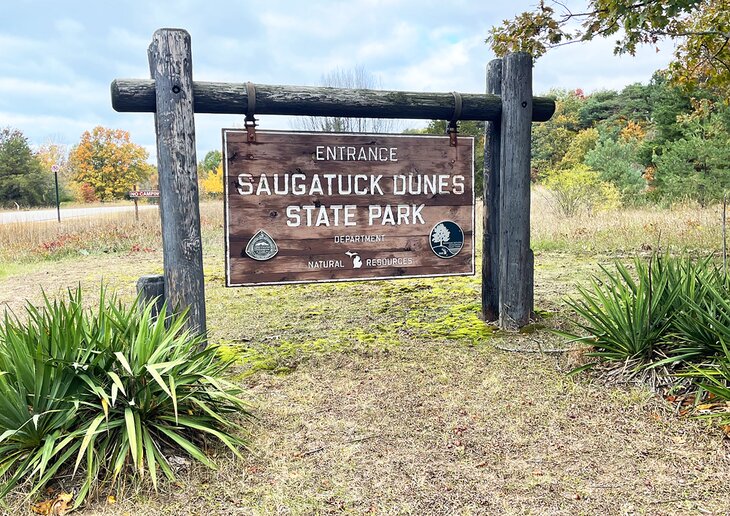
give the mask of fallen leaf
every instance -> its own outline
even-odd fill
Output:
[[[51,507],[53,503],[53,500],[45,500],[45,501],[34,504],[31,507],[31,511],[34,513],[44,515],[50,515]]]
[[[702,404],[697,406],[696,409],[699,410],[707,410],[711,409],[716,405],[712,403],[705,403],[707,404]]]
[[[51,500],[49,499],[31,506],[31,510],[32,512],[46,516],[64,516],[67,512],[70,504],[73,498],[73,493],[60,493],[55,499]]]

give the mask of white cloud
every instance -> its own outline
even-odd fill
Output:
[[[575,89],[580,88],[587,92],[603,89],[620,89],[629,84],[637,82],[648,83],[654,71],[666,67],[672,56],[672,43],[664,43],[659,46],[661,52],[657,52],[653,47],[639,47],[636,56],[613,56],[613,38],[565,46],[551,51],[537,61],[533,76],[536,92],[544,92],[551,88]]]
[[[0,33],[0,55],[7,56],[12,56],[32,51],[36,51],[43,48],[44,46],[42,42],[28,37],[23,37],[7,34]]]
[[[63,99],[64,103],[85,105],[90,102],[97,103],[107,101],[108,93],[99,90],[98,84],[81,81],[73,83],[47,82],[10,77],[6,78],[0,77],[0,95],[9,97],[24,98],[34,98]]]
[[[448,91],[457,90],[461,92],[474,91],[475,86],[473,78],[484,70],[483,64],[474,62],[473,56],[483,44],[479,38],[470,38],[451,44],[446,44],[437,48],[417,62],[402,69],[395,84],[400,89],[431,91]],[[468,74],[469,80],[464,81],[464,76]]]
[[[27,128],[32,126],[31,142],[36,145],[40,144],[50,139],[63,144],[75,144],[83,132],[103,123],[103,118],[91,118],[45,115],[28,115],[6,112],[0,112],[0,119],[3,125],[21,129],[29,137]]]
[[[9,2],[4,15],[17,22],[0,28],[0,124],[17,126],[34,142],[42,143],[48,135],[62,133],[68,144],[76,143],[81,133],[97,124],[130,130],[133,140],[154,152],[154,123],[152,114],[115,113],[110,106],[109,83],[113,78],[148,78],[147,49],[155,28],[175,26],[187,28],[192,38],[195,80],[301,85],[318,85],[321,76],[337,68],[349,69],[358,64],[381,79],[381,88],[421,91],[483,92],[485,67],[492,55],[484,41],[489,27],[535,6],[535,0],[508,2],[475,2],[471,0],[352,0],[348,2],[317,2],[232,0],[215,3],[192,0],[147,3],[132,0],[112,18],[103,2],[81,8],[56,2],[41,10],[34,2]],[[672,53],[669,48],[658,55],[648,48],[635,57],[613,58],[611,40],[569,46],[554,50],[538,61],[534,71],[534,91],[540,93],[554,87],[585,89],[618,88],[635,81],[648,81],[653,71],[666,65]],[[203,153],[220,146],[220,128],[240,124],[241,117],[222,115],[197,115],[196,122],[198,149]],[[263,128],[289,129],[291,118],[263,116],[260,123]],[[406,126],[422,125],[426,122],[408,122]]]

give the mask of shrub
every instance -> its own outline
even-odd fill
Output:
[[[665,268],[671,283],[677,287],[679,292],[672,311],[671,337],[675,342],[667,352],[671,357],[666,361],[691,361],[722,356],[724,351],[720,340],[721,332],[730,328],[730,290],[721,270],[712,263],[711,257],[696,261],[684,259],[666,257],[659,262]],[[727,331],[728,339],[730,339],[730,330]]]
[[[46,299],[45,307],[40,310],[27,305],[27,323],[11,318],[6,312],[0,331],[0,475],[8,474],[0,492],[3,497],[22,479],[37,479],[36,490],[42,488],[48,480],[78,449],[80,443],[69,437],[78,418],[82,384],[76,373],[76,366],[89,358],[81,329],[82,323],[80,293],[71,296],[68,303],[52,303]]]
[[[722,410],[711,412],[700,417],[717,419],[720,424],[725,425],[730,425],[730,353],[728,348],[730,333],[726,332],[720,340],[723,350],[723,354],[717,357],[715,361],[711,363],[691,367],[691,371],[684,375],[692,378],[695,383],[703,390],[710,393],[715,396],[714,406],[722,406]]]
[[[593,279],[590,288],[579,288],[579,296],[567,301],[581,318],[578,325],[588,336],[570,335],[574,339],[592,344],[596,350],[592,355],[615,361],[635,360],[639,367],[655,367],[670,364],[699,362],[724,357],[726,353],[723,340],[730,343],[730,284],[722,271],[714,265],[711,257],[695,261],[688,258],[674,257],[666,255],[652,255],[647,262],[635,259],[635,274],[631,274],[625,266],[616,262],[616,274],[604,269],[603,277]]]
[[[156,489],[159,471],[171,480],[175,477],[168,460],[170,453],[187,455],[210,467],[216,467],[201,449],[206,438],[214,438],[238,455],[245,442],[238,434],[234,416],[249,416],[247,405],[239,396],[241,392],[221,378],[231,362],[218,361],[215,347],[202,348],[202,337],[193,337],[183,329],[187,314],[168,314],[164,308],[156,319],[152,314],[152,302],[139,312],[134,305],[127,307],[102,292],[98,311],[83,310],[80,289],[64,300],[57,302],[46,301],[41,310],[27,306],[28,321],[6,316],[0,332],[0,472],[10,475],[0,491],[2,497],[20,481],[29,480],[34,484],[31,494],[41,489],[60,471],[85,469],[75,505],[82,502],[96,482],[115,481],[126,476],[143,479],[148,475]]]
[[[569,169],[552,171],[545,182],[545,186],[553,193],[555,202],[560,213],[566,216],[573,216],[582,211],[590,212],[596,209],[609,209],[619,207],[619,192],[614,186],[601,180],[596,172],[584,165],[577,165]]]
[[[660,258],[654,256],[647,262],[637,258],[634,262],[636,279],[622,263],[615,262],[615,273],[603,268],[602,278],[593,277],[590,289],[579,287],[579,297],[567,300],[569,304],[582,319],[576,323],[588,336],[566,334],[576,341],[581,341],[592,345],[596,350],[589,355],[620,363],[634,362],[637,368],[645,367],[657,359],[659,348],[666,340],[671,324],[672,309],[680,290],[672,283],[665,267],[657,266]]]

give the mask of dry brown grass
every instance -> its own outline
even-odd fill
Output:
[[[563,377],[564,360],[497,352],[492,347],[466,348],[458,345],[421,343],[416,347],[402,347],[386,353],[353,353],[312,360],[287,376],[261,374],[249,380],[250,392],[255,396],[261,418],[253,433],[255,451],[242,463],[225,458],[217,473],[196,468],[152,498],[139,492],[110,507],[102,502],[89,508],[88,514],[465,514],[723,514],[730,505],[728,444],[720,435],[706,432],[697,422],[677,419],[666,405],[641,390],[617,390]]]
[[[534,250],[561,251],[576,253],[634,254],[654,250],[670,250],[674,252],[704,253],[718,251],[722,248],[721,215],[721,206],[702,207],[688,204],[667,208],[653,207],[629,208],[565,217],[554,208],[549,191],[537,186],[532,193],[532,241]]]
[[[157,209],[147,209],[139,211],[139,222],[135,221],[134,212],[104,214],[91,217],[63,218],[61,222],[51,221],[0,224],[0,267],[8,263],[26,263],[103,254],[133,252],[145,252],[150,253],[161,249],[161,238],[159,214]],[[222,241],[220,235],[216,233],[222,225],[222,207],[220,203],[208,202],[201,205],[201,215],[204,237],[209,237],[210,243]]]
[[[30,262],[93,254],[128,251],[136,247],[149,252],[159,247],[160,238],[159,215],[156,210],[141,210],[139,223],[135,221],[133,212],[107,214],[94,217],[86,217],[63,219],[61,223],[50,221],[0,224],[0,262]]]
[[[220,207],[204,208],[206,284],[211,341],[228,343],[230,352],[245,356],[239,380],[248,388],[260,419],[252,431],[254,450],[243,462],[219,455],[220,470],[212,472],[193,465],[155,495],[146,487],[103,493],[82,514],[338,514],[726,514],[730,503],[730,449],[723,433],[696,420],[678,417],[671,406],[644,389],[608,387],[583,376],[568,379],[564,374],[576,364],[572,356],[501,352],[496,346],[525,349],[562,347],[561,341],[546,331],[492,336],[476,327],[473,308],[479,304],[479,277],[224,290]],[[0,280],[0,302],[17,310],[26,299],[39,301],[41,286],[53,294],[78,283],[93,292],[103,279],[131,300],[137,276],[161,271],[162,257],[159,249],[151,253],[121,251],[25,264]],[[534,218],[536,242],[566,242],[558,252],[536,246],[536,304],[554,315],[543,322],[556,327],[564,323],[565,310],[560,299],[611,256],[577,253],[577,243],[561,234],[583,226],[580,220]],[[618,230],[599,226],[620,218],[626,241],[639,242],[645,217],[662,223],[677,236],[688,211],[633,214],[593,217],[595,235]],[[28,505],[15,492],[8,514],[27,512]],[[468,329],[463,335],[436,332],[439,325]],[[707,225],[714,216],[711,209],[697,215]],[[599,249],[614,249],[606,235]],[[107,494],[116,494],[116,504],[106,503]]]

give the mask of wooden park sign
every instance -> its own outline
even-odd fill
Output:
[[[473,137],[462,137],[452,140],[447,136],[339,134],[256,131],[253,140],[246,130],[223,130],[226,231],[226,285],[233,286],[474,274]]]
[[[245,114],[250,121],[255,114],[445,120],[455,129],[459,120],[486,120],[485,142],[484,201],[482,275],[482,312],[485,320],[498,320],[501,327],[512,328],[528,324],[533,308],[533,256],[530,245],[530,150],[532,121],[547,121],[555,111],[554,100],[532,96],[532,57],[520,52],[489,62],[486,94],[389,91],[193,81],[191,41],[186,30],[162,29],[156,31],[148,51],[151,79],[117,79],[111,84],[112,106],[119,112],[155,112],[162,230],[164,282],[164,299],[175,309],[189,308],[188,328],[197,333],[206,333],[205,295],[198,197],[194,113]],[[302,155],[287,154],[281,140],[265,145],[268,133],[258,132],[262,140],[252,144],[239,141],[239,153],[227,156],[228,178],[230,283],[266,282],[305,281],[342,278],[348,265],[352,279],[365,279],[369,273],[363,260],[412,257],[414,264],[388,264],[376,273],[384,277],[471,272],[473,265],[473,223],[467,227],[471,203],[449,204],[444,200],[469,199],[473,182],[466,166],[472,148],[459,136],[454,160],[436,160],[437,139],[415,153],[406,150],[405,140],[377,140],[377,148],[396,148],[396,161],[358,160],[340,160],[341,170],[328,167],[339,160],[316,160],[317,147],[322,145],[325,158],[328,146],[366,148],[366,143],[336,143],[323,134],[297,143]],[[464,193],[455,193],[460,186],[447,178],[445,190],[427,201],[428,194],[398,195],[384,185],[400,173],[397,166],[410,165],[421,174],[464,175]],[[325,195],[311,189],[311,182],[294,181],[297,160],[303,160],[302,175],[337,174],[351,178],[355,189],[358,175],[367,176],[368,193],[361,195]],[[434,235],[446,235],[437,225],[442,221],[456,222],[464,233],[463,247],[449,260],[429,254]],[[259,180],[263,173],[284,175],[289,172],[289,190],[309,187],[307,194],[266,194]],[[346,241],[340,249],[334,239],[349,237],[383,235],[382,242]],[[434,159],[435,169],[419,169],[419,152]],[[343,267],[309,267],[309,261],[342,261]],[[356,221],[356,226],[332,226],[336,210],[339,222]],[[379,176],[383,195],[369,182],[371,175]],[[356,253],[364,265],[358,268],[347,252]],[[371,204],[381,206],[381,213],[368,211]],[[298,216],[300,226],[286,226]],[[269,169],[258,167],[268,159]],[[356,205],[352,216],[346,206]],[[305,226],[311,215],[314,226]],[[261,188],[260,194],[244,192]],[[451,240],[451,226],[444,224]],[[322,216],[320,206],[329,206]],[[397,211],[401,204],[411,208]]]

